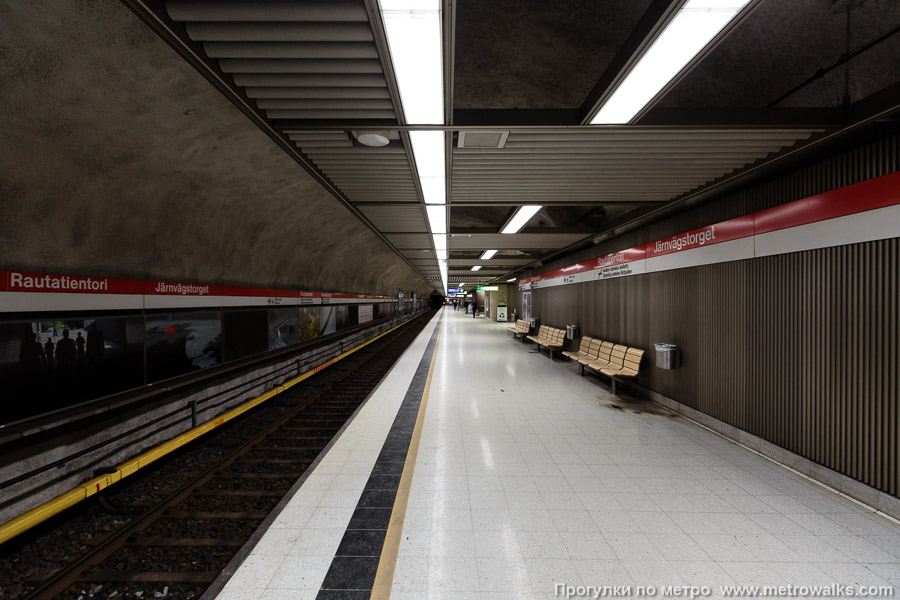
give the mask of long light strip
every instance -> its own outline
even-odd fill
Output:
[[[507,224],[503,228],[501,231],[502,234],[512,234],[516,233],[523,228],[528,221],[538,212],[543,208],[541,205],[525,205],[520,207],[519,207]]]
[[[478,271],[482,268],[480,265],[476,265],[471,268],[471,271]]]
[[[438,261],[441,278],[444,294],[446,295],[448,288],[449,290],[448,281],[448,271],[446,258]]]
[[[413,153],[424,198],[427,204],[446,204],[445,172],[445,158],[444,131],[412,131],[409,132]]]
[[[444,117],[443,70],[440,0],[380,0],[380,6],[391,56],[407,124],[443,124]]]
[[[444,96],[441,0],[379,0],[385,31],[406,123],[413,125],[444,124]],[[413,158],[421,187],[438,260],[445,292],[447,288],[447,250],[445,136],[444,131],[411,131],[409,134]]]
[[[751,0],[688,0],[623,80],[592,120],[591,124],[626,124],[703,49]]]
[[[481,260],[488,260],[492,258],[499,251],[495,249],[492,250],[486,250],[480,257]]]
[[[432,236],[437,258],[439,260],[447,260],[447,236],[443,234],[434,234]]]
[[[432,234],[447,234],[446,215],[446,205],[426,205],[426,212],[431,229]]]

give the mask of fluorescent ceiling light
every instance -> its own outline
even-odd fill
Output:
[[[498,251],[499,250],[493,249],[495,250],[486,250],[480,257],[481,260],[488,260],[492,258]]]
[[[391,10],[408,11],[427,10],[436,11],[440,10],[440,0],[380,0],[381,11]]]
[[[516,278],[510,278],[512,279],[508,279],[507,282],[512,282],[516,281]]]
[[[436,234],[432,236],[435,249],[436,255],[439,261],[442,260],[447,261],[447,236],[444,234]]]
[[[407,124],[443,124],[444,113],[443,69],[440,3],[435,0],[422,1],[404,0],[379,0],[390,53]]]
[[[443,284],[444,293],[446,294],[449,287],[448,284],[448,280],[447,263],[446,258],[442,260],[438,260],[439,268],[441,276],[442,286]]]
[[[445,177],[445,148],[443,131],[409,131],[415,157],[417,170],[420,177]]]
[[[477,271],[481,269],[482,268],[480,265],[476,265],[471,268],[471,271]]]
[[[426,210],[432,234],[447,234],[446,215],[446,205],[427,205]]]
[[[438,204],[442,205],[446,204],[446,187],[444,177],[436,178],[420,178],[420,184],[422,188],[424,199],[427,204]]]
[[[446,204],[445,169],[445,139],[443,131],[411,131],[409,133],[416,166],[425,201],[429,204]]]
[[[528,221],[538,212],[543,208],[539,205],[525,205],[520,207],[519,207],[507,224],[500,232],[504,234],[511,234],[516,233],[523,228]]]
[[[664,87],[745,7],[751,0],[688,0],[623,80],[592,120],[591,124],[626,124]]]
[[[441,0],[379,0],[391,61],[399,92],[405,124],[415,125],[444,123],[444,93]],[[446,192],[445,154],[445,134],[441,131],[414,131],[409,134],[414,164],[426,206],[428,217],[434,239],[435,251],[441,265],[442,281],[446,292],[447,285]]]

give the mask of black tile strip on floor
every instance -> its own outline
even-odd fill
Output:
[[[389,523],[422,399],[431,362],[440,328],[440,320],[436,326],[369,477],[334,558],[330,566],[316,600],[366,600],[370,598]]]

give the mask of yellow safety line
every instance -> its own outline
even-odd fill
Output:
[[[391,515],[370,598],[374,600],[389,600],[401,541],[403,528],[422,429],[426,412],[435,361],[446,314],[445,310],[436,341],[419,409],[408,452]]]
[[[0,525],[0,545],[83,500],[94,495],[161,458],[220,426],[238,417],[253,408],[361,349],[393,331],[414,321],[410,319],[357,346],[270,390],[220,415],[117,466],[114,472],[95,477],[56,497]]]

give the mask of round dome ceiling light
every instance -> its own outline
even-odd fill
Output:
[[[362,145],[373,147],[382,147],[388,145],[390,140],[388,131],[360,131],[355,134],[357,139]]]

